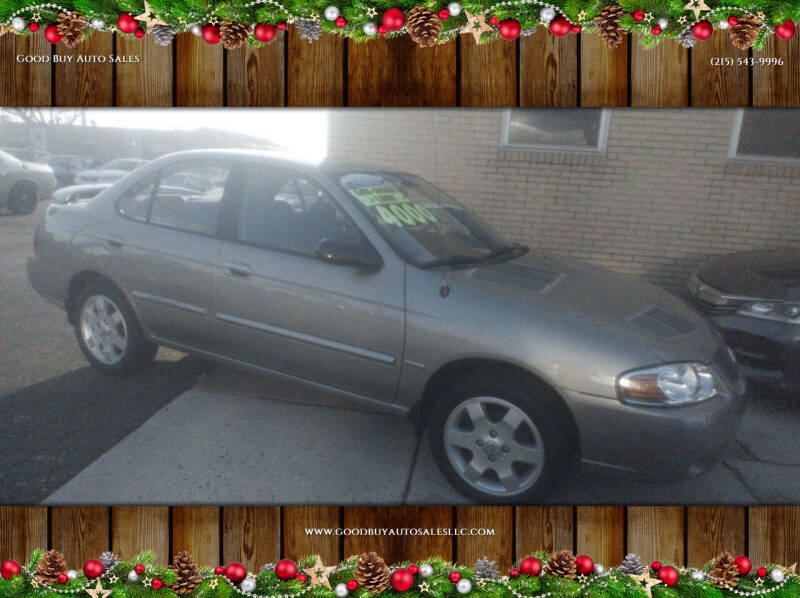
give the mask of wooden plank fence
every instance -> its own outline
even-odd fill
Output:
[[[542,30],[515,42],[497,41],[478,47],[465,35],[432,49],[420,49],[406,37],[360,43],[327,34],[310,45],[291,27],[274,42],[256,51],[245,47],[228,53],[220,46],[209,46],[190,34],[181,34],[169,48],[158,47],[151,39],[130,40],[107,33],[95,34],[76,50],[50,46],[38,35],[23,38],[9,34],[0,39],[0,105],[12,106],[456,106],[800,106],[800,36],[788,41],[770,39],[763,52],[743,52],[735,49],[722,31],[688,51],[670,39],[654,50],[643,50],[634,36],[612,51],[594,34],[557,39]],[[62,56],[114,54],[138,56],[140,63],[71,64],[17,64],[16,55],[32,54]],[[784,66],[711,66],[714,57],[748,58],[783,57]]]
[[[699,567],[723,549],[749,554],[754,561],[789,564],[800,560],[800,507],[343,507],[154,507],[0,507],[0,558],[25,559],[33,548],[53,547],[62,551],[73,568],[109,549],[128,559],[143,549],[153,549],[164,563],[178,550],[189,550],[199,563],[210,565],[240,560],[251,569],[280,558],[319,554],[327,564],[366,550],[375,550],[391,561],[437,555],[469,565],[485,554],[505,569],[521,556],[539,549],[552,550],[566,548],[589,554],[597,561],[610,566],[618,564],[627,552],[638,552],[646,562],[656,558]],[[494,536],[314,536],[305,534],[305,528],[336,528],[342,527],[494,528]]]

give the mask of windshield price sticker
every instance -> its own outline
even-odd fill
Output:
[[[365,206],[374,209],[384,223],[402,228],[423,225],[438,222],[436,216],[423,206],[412,202],[399,190],[389,186],[379,186],[377,187],[368,187],[352,188],[348,190]]]

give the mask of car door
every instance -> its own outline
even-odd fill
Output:
[[[109,274],[116,280],[120,280],[134,303],[145,327],[156,338],[190,348],[214,351],[216,339],[214,328],[218,323],[210,316],[214,312],[220,247],[218,229],[230,167],[225,162],[196,160],[172,163],[124,192],[117,203],[115,217],[100,234],[104,238],[107,255],[102,261],[108,264]],[[216,182],[204,191],[163,185],[163,181],[174,175],[199,175]]]
[[[393,402],[400,371],[404,337],[404,264],[397,259],[385,259],[383,267],[372,270],[323,262],[315,256],[315,249],[324,238],[358,243],[366,251],[377,251],[327,191],[310,177],[284,168],[243,167],[236,193],[237,207],[229,238],[223,242],[220,263],[224,269],[219,284],[218,318],[226,324],[227,352],[245,362],[341,390],[363,398],[388,404]]]

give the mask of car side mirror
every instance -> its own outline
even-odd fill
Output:
[[[322,261],[337,265],[353,266],[366,270],[375,270],[380,269],[383,265],[383,260],[376,252],[361,245],[348,241],[328,239],[323,239],[318,245],[315,251],[316,256]]]

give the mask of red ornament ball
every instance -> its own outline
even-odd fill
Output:
[[[496,17],[493,15],[491,15],[489,21],[490,19],[490,24],[493,26],[497,26],[500,24],[500,20]]]
[[[279,31],[283,31],[286,30],[287,26],[286,22],[282,21],[276,25],[276,27]]]
[[[563,37],[569,34],[571,30],[571,24],[566,18],[562,16],[558,16],[551,21],[549,29],[551,34],[556,37]]]
[[[137,575],[141,575],[146,571],[146,567],[142,564],[140,563],[135,565],[134,570]],[[224,572],[224,568],[219,567],[221,568],[218,569],[222,569],[221,573]]]
[[[444,8],[438,11],[438,15],[439,19],[443,21],[447,20],[450,16],[450,13],[448,9]]]
[[[3,562],[0,566],[0,575],[5,579],[9,579],[13,576],[20,575],[22,570],[20,563],[14,560],[10,559]]]
[[[139,28],[139,22],[129,13],[122,13],[117,20],[117,28],[123,33],[128,34],[132,34],[136,32]]]
[[[340,16],[334,22],[336,26],[336,27],[341,29],[345,27],[347,23],[346,19],[345,18]]]
[[[759,567],[756,572],[759,577],[765,577],[768,573],[767,569],[764,567]]]
[[[40,27],[38,23],[34,22],[33,22],[29,24],[29,30],[32,32],[36,32],[38,31]]]
[[[214,574],[217,575],[224,575],[225,568],[221,566],[217,566],[214,570]]]
[[[735,557],[734,562],[738,568],[740,575],[747,575],[752,569],[752,562],[747,556],[742,555]]]
[[[704,20],[696,23],[692,26],[691,30],[693,35],[699,40],[707,40],[712,36],[713,32],[713,27],[709,21]]]
[[[580,555],[576,557],[576,569],[579,574],[588,575],[592,573],[594,569],[594,562],[589,556],[585,555]]]
[[[731,16],[727,19],[729,26],[734,26],[738,25],[739,21],[738,17],[736,16]]]
[[[671,566],[664,566],[659,569],[657,576],[659,580],[669,587],[673,586],[677,584],[679,578],[679,574],[676,568]]]
[[[394,571],[391,576],[391,584],[394,590],[400,592],[404,592],[408,590],[413,586],[414,580],[413,574],[407,568],[399,568]]]
[[[456,583],[461,580],[461,576],[460,572],[456,571],[452,571],[449,576],[449,578],[451,582]]]
[[[662,566],[660,562],[658,561],[653,561],[650,566],[652,570],[656,571],[660,570]]]
[[[349,591],[355,591],[358,587],[358,583],[355,579],[351,579],[347,581],[346,586]]]
[[[391,8],[384,12],[382,19],[382,23],[391,31],[401,30],[405,23],[405,16],[402,10],[398,8]]]
[[[509,41],[517,39],[521,33],[521,25],[516,19],[506,19],[499,23],[498,30],[500,36]]]
[[[265,23],[258,23],[254,28],[254,36],[258,42],[267,43],[272,41],[277,34],[277,29],[273,25]]]
[[[298,573],[297,577],[296,575],[296,580],[302,583],[306,583],[307,579],[307,578],[304,574],[300,573]]]
[[[52,44],[56,44],[60,43],[63,38],[63,36],[59,34],[57,26],[53,24],[46,26],[44,33],[44,36],[47,41]]]
[[[135,35],[135,37],[140,39],[144,37],[145,35],[145,31],[142,29],[137,29],[134,35]]]
[[[541,573],[542,567],[541,561],[535,557],[526,557],[520,562],[519,567],[519,572],[525,575],[534,577],[539,575]]]
[[[645,14],[643,10],[637,10],[632,13],[632,17],[637,21],[641,21],[645,18]]]
[[[514,578],[518,578],[520,574],[520,573],[519,569],[513,568],[509,571],[509,577]]]
[[[572,33],[573,33],[577,34],[581,32],[582,28],[583,27],[579,24],[573,24],[571,28]]]
[[[226,566],[224,572],[225,577],[233,583],[239,583],[246,577],[247,573],[246,567],[241,563],[237,562],[233,562]]]
[[[417,565],[412,563],[413,564],[408,565],[407,569],[412,575],[416,575],[419,571],[419,567]]]
[[[384,35],[388,34],[389,30],[386,26],[381,24],[377,27],[377,31],[379,35]]]
[[[205,42],[211,45],[215,45],[219,43],[221,39],[220,33],[220,29],[219,25],[208,24],[203,27],[202,32],[202,36]]]
[[[651,30],[651,34],[655,36],[657,36],[661,34],[662,30],[660,26],[656,25]]]
[[[69,579],[66,573],[60,573],[57,578],[57,581],[62,584],[66,584]]]
[[[91,559],[86,561],[83,567],[83,572],[85,576],[89,579],[94,579],[100,577],[104,573],[105,569],[101,561],[96,559]]]
[[[783,23],[775,26],[775,35],[781,39],[787,40],[792,38],[796,33],[796,26],[794,22],[790,20],[788,20]]]
[[[157,590],[163,587],[163,582],[160,578],[156,578],[152,580],[152,588]]]
[[[298,573],[298,571],[296,563],[290,559],[283,559],[277,563],[275,567],[275,573],[278,578],[283,581],[287,581],[296,577]]]

